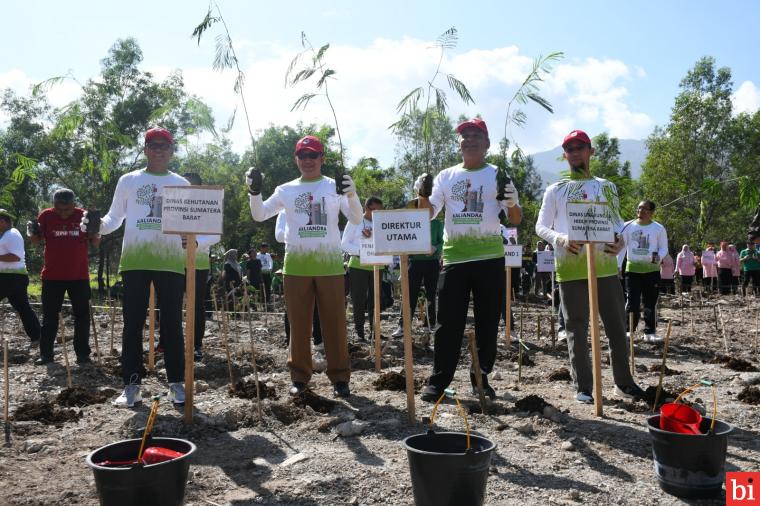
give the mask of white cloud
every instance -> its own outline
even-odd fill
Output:
[[[743,112],[752,113],[760,109],[760,89],[751,81],[744,81],[732,96],[733,110],[734,114],[738,114]]]

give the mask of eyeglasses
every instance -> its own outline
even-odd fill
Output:
[[[637,210],[642,211],[652,212],[653,211],[649,208],[645,206],[639,206],[638,205]]]
[[[571,153],[583,151],[587,146],[585,145],[580,145],[576,146],[570,146],[564,149],[565,153],[567,153],[571,154]]]
[[[296,156],[299,160],[310,159],[314,160],[322,156],[322,153],[307,151],[305,152],[304,151],[297,153]]]
[[[153,150],[161,150],[168,151],[173,149],[173,145],[168,143],[160,143],[150,142],[146,144],[146,148]]]

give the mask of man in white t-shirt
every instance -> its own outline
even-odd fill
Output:
[[[269,244],[265,242],[262,242],[259,247],[259,251],[257,252],[256,257],[261,262],[261,277],[265,299],[266,304],[269,308],[271,301],[271,286],[273,262],[272,258],[269,252]]]
[[[521,223],[522,213],[519,204],[517,190],[508,178],[499,184],[498,168],[485,161],[490,144],[487,126],[483,120],[476,118],[461,123],[457,128],[463,162],[440,172],[430,184],[431,177],[425,173],[418,199],[418,208],[431,208],[431,220],[445,207],[443,263],[438,282],[438,326],[435,332],[435,350],[433,372],[420,398],[425,401],[436,401],[452,381],[460,356],[470,298],[472,292],[477,344],[481,371],[470,370],[470,380],[475,392],[476,374],[481,374],[486,395],[493,399],[497,395],[486,379],[495,362],[497,337],[500,312],[500,280],[504,278],[504,252],[500,230],[499,212],[504,210],[513,226]]]
[[[570,177],[553,184],[546,189],[535,227],[537,235],[554,246],[556,272],[567,339],[571,370],[576,389],[576,400],[581,403],[591,404],[594,400],[591,394],[593,382],[588,343],[589,310],[587,256],[584,245],[568,238],[568,202],[594,202],[607,203],[612,211],[615,231],[619,232],[623,226],[619,216],[617,189],[613,182],[591,176],[589,166],[590,158],[594,152],[589,136],[583,130],[573,130],[563,140],[564,157],[570,166]],[[628,364],[628,345],[625,333],[624,299],[621,285],[618,279],[617,255],[625,245],[620,236],[614,244],[595,244],[595,260],[600,315],[609,344],[616,395],[630,399],[643,397],[644,392],[634,383]]]
[[[643,301],[644,309],[644,340],[650,342],[659,342],[663,339],[656,335],[656,306],[659,292],[660,272],[660,264],[668,253],[668,242],[666,230],[662,225],[652,219],[656,204],[650,200],[642,200],[637,207],[637,218],[626,223],[621,233],[626,246],[619,256],[626,256],[626,314],[633,313],[633,328],[637,328],[640,317],[640,306]],[[633,338],[633,330],[628,328],[630,338]],[[627,317],[625,322],[631,321]]]
[[[334,395],[341,397],[349,397],[350,362],[346,337],[346,326],[344,282],[340,232],[338,228],[339,213],[343,213],[351,223],[361,223],[362,209],[351,176],[344,176],[339,194],[334,179],[322,176],[321,169],[324,158],[324,146],[316,136],[305,136],[296,143],[294,158],[301,177],[276,187],[273,194],[264,202],[261,195],[262,175],[256,168],[250,168],[245,177],[249,188],[249,203],[253,219],[262,222],[284,211],[286,251],[283,268],[285,297],[290,326],[290,341],[288,363],[292,380],[291,395],[299,395],[307,389],[312,373],[312,357],[310,343],[314,305],[318,306],[327,363],[326,373],[333,385]]]
[[[25,261],[25,253],[23,237],[17,229],[13,228],[13,216],[4,209],[0,209],[0,302],[7,297],[10,304],[18,313],[25,331],[33,345],[39,342],[41,327],[37,316],[29,304],[27,289],[29,282]]]
[[[154,127],[145,132],[144,153],[147,159],[147,167],[120,176],[109,211],[100,221],[97,230],[102,236],[113,232],[125,223],[120,266],[124,290],[123,304],[122,373],[125,389],[112,404],[122,407],[131,407],[142,401],[140,387],[143,368],[143,351],[142,336],[148,308],[150,284],[155,286],[157,307],[161,310],[160,333],[169,388],[169,399],[176,405],[184,405],[184,341],[182,327],[182,307],[185,284],[185,264],[184,237],[161,233],[162,201],[165,186],[186,186],[190,184],[186,179],[169,170],[169,163],[173,155],[175,146],[172,134],[164,128]],[[84,215],[81,226],[85,231],[90,218]]]

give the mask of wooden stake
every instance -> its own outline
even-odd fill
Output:
[[[62,345],[62,349],[67,375],[67,387],[72,388],[73,384],[72,379],[66,344],[65,331],[62,313],[59,312],[59,325],[60,331],[59,335],[61,340]]]
[[[5,443],[6,446],[10,446],[10,432],[9,409],[9,382],[8,349],[8,341],[3,336],[3,364],[4,372],[3,370],[4,380],[4,421]]]
[[[230,382],[230,386],[234,391],[235,387],[235,383],[232,368],[232,363],[231,356],[228,339],[226,335],[223,335],[223,343],[227,360],[229,378]],[[234,297],[233,299],[233,305],[234,303]]]
[[[266,298],[266,293],[264,289],[264,285],[262,281],[260,288],[263,305],[264,313],[264,324],[266,328],[268,325],[268,308]]]
[[[475,333],[475,332],[471,330],[467,332],[472,360],[472,365],[474,372],[481,410],[482,415],[487,413],[487,406],[484,391],[481,371]]]
[[[522,364],[523,352],[523,342],[522,338],[523,334],[524,307],[524,304],[520,304],[520,313],[518,341],[518,385],[521,381]]]
[[[407,406],[409,422],[414,424],[416,417],[415,409],[414,386],[413,357],[413,350],[411,332],[411,308],[409,291],[408,268],[408,255],[404,254],[400,255],[401,289],[402,294],[401,298],[403,330],[404,334],[404,356],[406,380]]]
[[[511,267],[506,267],[506,304],[505,327],[505,338],[508,346],[511,344],[511,302],[512,288],[511,271]]]
[[[88,302],[89,308],[90,317],[91,325],[93,333],[93,337],[95,346],[97,362],[100,366],[101,362],[101,355],[99,346],[99,342],[96,323],[94,317],[94,313],[93,308],[91,302]]]
[[[537,340],[540,340],[541,336],[541,315],[539,312],[536,316],[537,324]]]
[[[374,300],[373,309],[374,343],[375,365],[375,371],[380,372],[382,368],[381,360],[382,356],[381,349],[381,319],[380,272],[380,266],[376,265],[373,268],[373,294]],[[402,304],[407,304],[407,300],[402,300]]]
[[[602,395],[601,356],[601,351],[599,330],[598,293],[595,260],[595,249],[593,244],[587,242],[586,247],[588,275],[588,290],[589,302],[592,352],[593,372],[593,393],[596,416],[602,416],[603,412]]]
[[[718,309],[717,305],[714,305],[713,308],[714,318],[716,330],[720,330],[718,318]]]
[[[256,389],[257,411],[259,423],[263,423],[263,417],[261,405],[261,400],[257,366],[256,361],[256,354],[255,341],[252,329],[252,316],[250,313],[250,299],[247,287],[247,283],[244,283],[244,301],[246,312],[246,317],[248,325],[250,343],[251,347],[251,358],[254,371],[254,377]]]
[[[109,298],[111,305],[111,315],[110,338],[110,347],[109,354],[114,355],[116,351],[114,347],[114,336],[115,318],[116,304],[115,300]]]
[[[555,348],[557,335],[556,336],[555,322],[553,310],[552,309],[552,313],[550,317],[551,337],[552,341],[552,348]]]
[[[633,312],[628,313],[629,317],[629,343],[630,365],[630,371],[632,376],[636,375],[635,374],[635,361],[634,338],[635,333],[634,324],[634,316]]]
[[[191,424],[193,420],[194,378],[194,362],[195,314],[195,289],[196,281],[195,277],[196,238],[196,234],[187,234],[186,257],[186,296],[187,306],[185,330],[186,337],[185,344],[185,393],[184,420],[185,424]]]
[[[672,321],[669,321],[664,342],[664,346],[660,372],[659,377],[658,385],[657,389],[654,403],[651,410],[655,411],[658,404],[662,389],[662,385],[665,371],[666,369],[666,363],[670,334],[671,336]]]
[[[725,323],[723,318],[722,311],[720,307],[718,307],[717,312],[719,316],[721,327],[721,332],[724,344],[725,352],[727,355],[729,352],[729,348],[727,340],[726,332],[725,327]]]
[[[154,285],[151,281],[149,292],[149,342],[148,365],[148,370],[152,372],[155,368],[155,316],[156,298]]]
[[[232,297],[233,307],[231,323],[235,325],[233,325],[235,341],[236,343],[240,341],[239,331],[238,326],[236,321],[238,310],[237,298],[235,294],[235,288],[233,285]],[[265,323],[266,326],[266,320]]]

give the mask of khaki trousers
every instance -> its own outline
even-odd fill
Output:
[[[340,275],[332,276],[302,276],[284,275],[284,289],[290,325],[290,338],[288,364],[293,382],[308,383],[312,375],[311,337],[312,333],[312,319],[315,301],[318,308],[327,364],[326,374],[332,383],[350,381],[350,360],[347,343],[344,286],[344,277]]]

